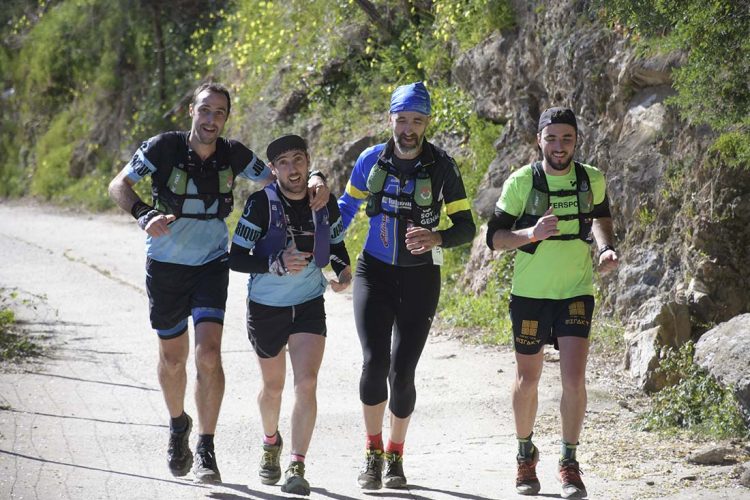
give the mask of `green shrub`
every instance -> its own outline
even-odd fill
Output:
[[[687,429],[703,437],[734,438],[750,437],[750,429],[746,426],[737,400],[732,389],[723,387],[711,376],[693,361],[694,351],[694,344],[689,342],[676,351],[670,349],[657,370],[665,376],[671,384],[654,395],[652,399],[652,408],[641,416],[641,425],[643,429],[650,430],[673,431],[677,429]]]

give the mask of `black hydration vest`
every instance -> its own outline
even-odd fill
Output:
[[[420,227],[431,228],[437,226],[439,219],[439,212],[434,209],[433,204],[432,181],[426,167],[421,164],[409,178],[415,178],[415,185],[412,193],[395,195],[384,192],[384,186],[388,173],[400,179],[403,174],[390,163],[380,157],[370,171],[366,184],[369,194],[366,206],[366,213],[370,218],[382,214],[405,220],[410,220]],[[386,204],[382,203],[385,198],[387,200]]]
[[[177,217],[194,218],[203,220],[216,218],[223,219],[229,215],[233,208],[233,187],[235,179],[242,169],[234,171],[230,161],[230,147],[222,141],[217,141],[213,159],[209,164],[208,168],[196,165],[190,156],[189,149],[185,147],[184,143],[179,143],[175,150],[175,161],[167,178],[163,176],[154,176],[152,187],[152,194],[156,209],[167,214],[173,214]],[[202,214],[184,213],[183,208],[186,201],[195,199],[203,201],[206,210],[218,201],[217,212],[212,214]],[[187,188],[189,179],[193,181],[197,189],[198,194],[187,194]]]
[[[514,229],[521,229],[533,227],[550,206],[550,197],[566,197],[577,195],[577,214],[561,215],[557,216],[559,220],[572,220],[577,219],[579,223],[579,232],[575,234],[563,234],[549,237],[548,240],[574,240],[579,239],[589,244],[593,242],[591,232],[593,221],[591,214],[594,207],[593,196],[588,175],[584,167],[579,162],[574,162],[576,181],[576,189],[555,191],[551,192],[548,186],[545,173],[541,162],[537,161],[532,166],[532,188],[527,200],[524,212],[515,222]],[[536,250],[541,241],[518,247],[522,251],[533,254]]]

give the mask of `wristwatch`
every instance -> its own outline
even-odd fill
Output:
[[[607,244],[600,247],[599,246],[598,257],[600,257],[605,252],[609,250],[616,252],[616,248],[615,250],[614,246],[610,245]]]

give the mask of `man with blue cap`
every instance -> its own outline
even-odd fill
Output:
[[[367,436],[365,465],[357,480],[362,489],[403,488],[408,484],[403,470],[404,441],[416,398],[415,373],[438,303],[441,281],[442,249],[470,242],[475,234],[475,226],[460,173],[454,161],[446,152],[424,139],[431,117],[430,95],[422,81],[398,87],[392,94],[388,120],[391,136],[387,142],[368,148],[357,159],[344,194],[338,201],[345,228],[350,224],[362,203],[366,201],[366,213],[370,218],[369,230],[362,253],[358,259],[353,289],[353,302],[355,321],[363,352],[363,364],[360,381],[360,396]],[[385,447],[381,433],[387,404],[390,411],[390,437]],[[453,225],[446,229],[438,230],[443,203]]]

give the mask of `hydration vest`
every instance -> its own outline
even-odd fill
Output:
[[[370,171],[366,184],[369,194],[366,206],[366,213],[370,218],[382,214],[396,218],[409,220],[422,227],[431,228],[437,226],[440,214],[433,206],[432,181],[426,167],[420,164],[413,174],[407,176],[415,179],[414,192],[395,195],[384,192],[384,185],[388,174],[392,175],[400,180],[402,173],[389,162],[380,157]]]
[[[190,155],[189,149],[181,143],[176,149],[176,159],[175,163],[166,179],[161,176],[155,177],[152,186],[152,194],[156,209],[167,214],[173,214],[177,217],[193,218],[202,220],[218,218],[223,219],[229,215],[233,208],[233,194],[232,190],[235,178],[242,169],[235,172],[230,162],[229,151],[229,146],[222,141],[217,141],[214,156],[209,168],[196,165]],[[186,213],[183,209],[187,200],[203,200],[205,211],[218,201],[217,213],[207,214]],[[188,180],[192,180],[197,190],[197,194],[187,194]]]
[[[562,197],[577,196],[578,214],[558,215],[558,220],[579,220],[579,232],[575,234],[564,234],[552,236],[546,239],[553,240],[562,240],[566,241],[579,239],[590,245],[593,241],[591,234],[593,220],[591,214],[594,207],[593,196],[588,175],[584,167],[579,162],[574,162],[576,181],[576,189],[566,190],[550,191],[547,183],[546,176],[541,162],[537,161],[532,166],[532,188],[526,203],[525,211],[516,221],[513,229],[521,229],[533,227],[550,206],[550,197]],[[541,241],[518,247],[522,251],[533,254],[536,250]]]
[[[253,255],[267,256],[274,255],[286,248],[287,244],[287,228],[285,212],[277,191],[277,184],[273,182],[264,188],[269,204],[269,220],[266,234],[257,241],[253,251]],[[313,212],[314,238],[313,259],[317,267],[322,268],[328,264],[330,259],[330,225],[328,208],[326,206],[321,209]]]

